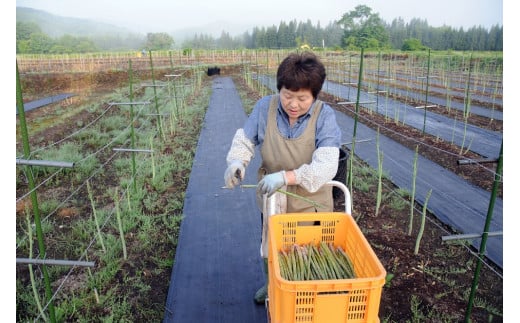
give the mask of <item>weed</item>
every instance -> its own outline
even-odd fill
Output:
[[[191,108],[187,109],[187,100],[182,99],[178,103],[181,118],[174,119],[176,130],[183,130],[167,141],[168,147],[161,141],[153,140],[154,163],[152,168],[150,156],[136,153],[137,173],[131,174],[131,158],[122,153],[116,155],[111,165],[104,165],[97,178],[88,179],[88,198],[73,198],[74,205],[82,206],[89,205],[92,212],[78,212],[78,218],[68,218],[59,231],[54,227],[55,223],[48,222],[45,234],[52,234],[50,246],[51,253],[57,257],[79,258],[85,251],[85,245],[95,237],[98,243],[88,250],[89,256],[98,264],[95,269],[88,271],[88,278],[81,288],[65,294],[58,301],[56,315],[58,320],[84,322],[91,321],[116,322],[132,322],[143,319],[157,321],[162,315],[162,308],[153,305],[136,308],[122,290],[131,290],[144,298],[142,303],[147,304],[146,295],[157,293],[144,277],[148,275],[148,270],[141,269],[134,261],[135,254],[151,254],[147,261],[154,263],[152,273],[158,275],[171,268],[173,261],[172,252],[164,253],[164,249],[174,251],[177,244],[184,198],[184,193],[182,189],[172,193],[166,193],[169,187],[187,184],[202,118],[208,99],[209,89],[201,92]],[[99,160],[110,154],[101,151],[112,146],[126,146],[129,138],[127,128],[130,121],[125,107],[111,107],[105,118],[94,124],[90,124],[72,137],[73,142],[40,151],[40,155],[77,162],[77,168],[62,175],[56,184],[65,184],[73,190],[101,167]],[[137,148],[149,147],[157,129],[154,123],[155,118],[138,115],[136,143]],[[34,298],[26,297],[22,294],[17,296],[17,304],[33,308],[18,317],[23,321],[37,316]],[[43,208],[48,215],[65,206],[61,200],[65,194],[55,192],[53,198],[44,199]],[[69,268],[55,268],[50,271],[55,281],[66,275]],[[115,92],[112,101],[125,101],[122,93]],[[20,248],[28,248],[17,235]],[[126,254],[126,245],[132,246],[132,253]],[[22,282],[17,280],[18,291],[22,290]],[[85,106],[85,110],[96,111],[95,107]],[[49,172],[41,171],[40,178],[47,176]],[[135,273],[126,272],[135,265]],[[174,174],[183,172],[181,180]],[[88,151],[97,151],[95,155],[88,155]],[[83,122],[76,122],[76,126],[84,126]],[[136,188],[132,185],[135,174]],[[189,93],[183,93],[183,97],[188,98]]]
[[[491,305],[484,299],[475,296],[473,305],[477,308],[481,308],[485,310],[489,313],[490,322],[492,322],[493,315],[494,316],[498,316],[502,317],[503,315],[502,311]],[[469,295],[469,289],[467,294],[466,292],[465,294],[465,298],[466,300]]]
[[[141,263],[132,258],[137,254],[148,254],[146,261],[152,275],[170,271],[173,264],[180,226],[183,218],[184,188],[187,184],[204,112],[208,99],[209,87],[201,90],[195,96],[191,93],[183,93],[178,102],[159,98],[162,112],[178,112],[176,116],[163,119],[168,124],[170,137],[164,142],[157,140],[153,142],[155,154],[155,173],[153,177],[151,157],[145,154],[136,154],[138,170],[136,174],[132,174],[129,154],[117,154],[112,163],[105,166],[97,178],[92,179],[92,185],[99,228],[95,224],[91,212],[79,212],[91,219],[71,220],[62,232],[56,232],[53,221],[47,222],[45,231],[50,240],[56,238],[56,249],[51,251],[56,255],[70,254],[76,257],[84,250],[85,241],[101,235],[106,245],[106,252],[98,242],[87,250],[89,258],[96,262],[96,267],[89,272],[87,282],[83,284],[81,289],[64,295],[58,304],[56,311],[59,321],[89,322],[93,321],[114,322],[161,321],[164,308],[148,302],[155,295],[165,296],[165,288],[159,290],[145,281],[146,271]],[[90,126],[74,136],[75,144],[81,148],[74,154],[76,158],[85,158],[89,151],[100,150],[105,146],[128,144],[129,135],[125,130],[130,123],[127,106],[110,108],[110,120]],[[59,183],[74,179],[67,187],[74,188],[101,166],[98,160],[105,160],[107,153],[102,152],[78,162],[78,168],[59,178]],[[150,138],[157,134],[156,118],[145,115],[145,110],[150,110],[150,106],[137,113],[133,123],[137,131],[136,148],[150,147]],[[446,283],[451,288],[431,296],[442,298],[452,297],[459,286],[451,282],[453,275],[461,274],[468,264],[459,268],[445,268],[429,267],[422,270],[440,283]],[[22,282],[17,279],[17,308],[19,321],[29,321],[38,315],[33,299]],[[425,307],[418,296],[414,300],[410,299],[414,322],[425,321],[440,322],[447,321],[450,316]],[[368,192],[375,187],[377,180],[373,169],[358,162],[356,166],[356,188]],[[121,255],[122,251],[113,197],[114,186],[124,193],[119,201],[120,216],[124,233],[131,251],[126,262]],[[382,202],[398,211],[404,209],[411,197],[408,191],[396,189],[393,195],[381,195]],[[459,257],[465,248],[446,244],[444,248],[433,249],[433,257]],[[46,209],[48,213],[58,207],[60,198],[67,194],[54,191],[45,195],[52,196]],[[390,260],[389,273],[399,273],[402,260],[397,256]],[[393,250],[382,242],[371,245],[380,254],[389,253]],[[396,288],[400,276],[389,274],[384,286]],[[122,102],[127,100],[125,91],[115,91],[110,101]],[[246,111],[251,110],[256,100],[241,93]],[[500,312],[479,299],[474,306],[487,307],[491,317]],[[63,269],[53,269],[52,276],[56,280],[68,273]],[[99,105],[91,104],[81,109],[99,114]],[[380,232],[382,228],[362,227],[363,232],[368,234]],[[153,89],[145,88],[142,100],[153,98]],[[82,200],[79,196],[77,205],[90,205],[85,193]],[[69,234],[74,243],[64,241],[65,233]],[[385,314],[384,322],[390,322],[393,314]],[[20,172],[17,168],[17,185],[22,185],[24,180],[18,180]],[[41,293],[41,281],[37,281],[37,287]],[[20,249],[23,253],[27,246],[22,244]],[[176,186],[174,193],[167,189]],[[382,229],[393,228],[392,223]],[[23,314],[18,308],[28,309]],[[163,285],[168,287],[168,282],[164,280]],[[79,127],[83,123],[73,122]],[[61,118],[55,114],[54,119]],[[133,187],[134,178],[137,185]]]
[[[394,209],[395,210],[402,210],[408,205],[408,201],[399,196],[390,193],[391,195],[391,197],[389,203],[390,208]]]
[[[391,286],[391,282],[394,277],[394,274],[390,273],[387,273],[386,277],[385,278],[385,282],[384,286],[386,287],[390,287]]]

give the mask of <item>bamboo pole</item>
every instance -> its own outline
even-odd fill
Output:
[[[485,255],[487,240],[489,233],[489,229],[493,215],[493,211],[497,194],[499,184],[502,180],[502,173],[503,151],[503,142],[502,142],[497,166],[495,176],[494,182],[487,214],[485,224],[483,230],[482,237],[479,250],[479,255],[477,265],[475,270],[474,277],[470,294],[466,310],[465,317],[465,322],[470,322],[470,318],[474,300],[478,284],[483,260],[482,259]]]
[[[37,195],[35,189],[35,182],[33,176],[32,170],[30,165],[26,165],[26,172],[29,186],[32,205],[33,205],[34,219],[40,257],[44,258],[46,255],[46,251],[41,223],[40,211],[39,209]],[[21,85],[19,77],[18,64],[16,64],[16,84],[17,106],[20,123],[24,154],[27,158],[31,155],[26,121],[25,119],[25,115]],[[48,303],[49,315],[51,322],[55,323],[56,319],[54,306],[52,300],[52,292],[50,280],[47,268],[44,264],[42,267],[42,272],[44,277],[45,287],[45,292]]]

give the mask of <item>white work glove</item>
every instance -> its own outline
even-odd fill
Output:
[[[225,172],[224,177],[225,183],[227,188],[232,188],[237,185],[244,179],[245,173],[245,168],[242,162],[237,160],[235,160],[230,163]]]
[[[281,172],[274,173],[264,176],[262,180],[257,184],[257,190],[263,194],[268,194],[268,198],[269,197],[286,184],[285,176],[284,175],[285,171],[279,171]]]

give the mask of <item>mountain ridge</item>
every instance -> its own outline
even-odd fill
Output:
[[[90,19],[67,17],[57,15],[41,10],[25,7],[16,7],[16,22],[32,22],[38,25],[44,33],[51,37],[59,37],[67,34],[75,36],[94,36],[102,34],[136,34],[129,30],[129,29],[106,23]]]
[[[90,37],[104,35],[140,35],[143,37],[151,31],[139,32],[129,28],[103,22],[92,19],[68,17],[58,15],[42,10],[26,7],[20,7],[16,6],[16,22],[32,22],[38,25],[42,31],[49,36],[55,38],[60,37],[66,34],[79,37],[81,36]],[[196,35],[209,35],[218,38],[224,32],[228,33],[232,37],[240,35],[248,31],[252,30],[253,26],[238,25],[224,21],[214,21],[202,26],[192,27],[188,27],[180,29],[167,31],[162,31],[172,36],[176,44],[180,44],[185,39],[194,37]]]

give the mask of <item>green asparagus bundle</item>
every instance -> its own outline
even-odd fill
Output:
[[[282,278],[292,281],[317,280],[323,280],[346,279],[356,278],[352,262],[346,253],[340,246],[334,247],[332,243],[326,243],[321,241],[318,246],[310,243],[301,245],[295,244],[285,250],[280,250],[278,254],[280,266],[280,271]]]

